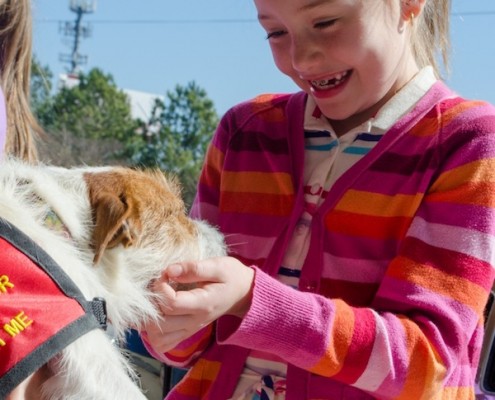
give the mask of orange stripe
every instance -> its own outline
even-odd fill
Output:
[[[183,380],[177,385],[177,392],[182,395],[197,398],[204,398],[208,391],[211,385],[213,380],[215,380],[220,370],[221,362],[208,361],[200,358],[194,365]]]
[[[439,130],[438,128],[439,126],[437,118],[428,117],[423,119],[410,130],[409,134],[416,137],[425,137],[434,135],[438,134]]]
[[[424,118],[410,130],[409,134],[418,137],[425,137],[433,135],[438,134],[439,130],[439,120],[436,114],[434,117],[426,117]],[[442,122],[445,126],[458,116],[458,115],[466,110],[477,107],[485,104],[482,102],[473,101],[475,102],[462,102],[455,106],[450,108],[443,113],[441,117],[442,118]]]
[[[477,204],[493,208],[495,200],[492,195],[495,187],[495,158],[475,161],[443,173],[432,186],[431,191],[434,193],[428,197],[434,201],[449,201],[454,197],[458,203],[457,198],[466,204]],[[459,182],[465,183],[459,186]]]
[[[352,190],[348,190],[336,206],[337,210],[360,214],[365,213],[372,216],[395,217],[412,217],[417,210],[423,196],[423,192],[413,195],[406,195],[396,194],[392,196],[364,191]],[[364,203],[367,207],[362,207]]]
[[[212,145],[208,147],[207,160],[208,164],[216,170],[221,170],[224,160],[224,156],[225,156],[223,152],[215,146]]]
[[[182,348],[175,348],[166,354],[174,358],[186,359],[192,355],[197,349],[203,346],[205,342],[209,341],[214,327],[210,324],[203,335],[192,343],[190,346]]]
[[[335,300],[335,317],[331,328],[329,334],[327,349],[323,358],[309,370],[322,376],[333,376],[341,370],[351,344],[354,326],[354,314],[351,308],[341,300]]]
[[[437,375],[436,381],[443,380],[445,373],[445,368],[442,364],[438,355],[430,344],[423,335],[419,333],[419,326],[404,317],[399,319],[403,325],[406,338],[406,343],[408,343],[409,362],[408,373],[401,393],[396,400],[425,399],[432,399],[428,393],[428,389],[433,390],[437,389],[430,384]]]
[[[418,285],[437,294],[445,296],[457,301],[471,308],[481,317],[484,302],[478,301],[481,299],[486,300],[486,290],[473,282],[463,278],[445,273],[435,268],[423,264],[419,264],[408,258],[404,257],[397,257],[391,262],[390,267],[387,271],[388,276]],[[413,270],[414,276],[408,273]]]
[[[457,186],[458,182],[462,181],[481,182],[495,182],[495,158],[489,158],[487,159],[473,161],[443,173],[439,177],[432,186],[433,191],[445,190]]]
[[[447,125],[460,114],[470,109],[485,105],[486,103],[482,101],[464,101],[448,109],[442,114],[443,124],[445,126]]]
[[[428,201],[435,202],[453,203],[462,204],[468,204],[491,208],[495,208],[495,196],[492,195],[495,193],[495,183],[467,183],[447,192],[440,192],[434,193],[428,196]]]
[[[221,212],[248,213],[273,216],[285,216],[290,215],[294,201],[294,196],[288,196],[264,194],[248,193],[233,193],[225,192],[221,194],[220,206]]]
[[[257,117],[266,121],[273,122],[281,122],[285,121],[285,116],[284,109],[280,107],[273,107],[273,100],[279,97],[279,95],[268,94],[264,94],[257,97],[253,100],[251,104],[253,113],[256,114],[260,112]]]
[[[231,192],[240,192],[265,193],[283,195],[291,195],[294,193],[294,189],[291,176],[286,173],[281,173],[245,172],[228,172],[224,171],[222,178],[222,186],[221,190]]]
[[[214,146],[210,146],[207,153],[205,169],[203,174],[202,181],[207,185],[211,187],[218,187],[220,183],[220,173],[224,160],[224,153]]]
[[[220,370],[221,363],[218,361],[210,361],[200,358],[194,365],[194,369],[193,367],[190,374],[190,378],[195,379],[202,380],[200,379],[205,379],[209,381],[213,381],[217,376]]]

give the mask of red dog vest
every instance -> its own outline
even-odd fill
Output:
[[[74,283],[50,256],[19,230],[10,224],[0,219],[0,398],[4,398],[20,383],[77,338],[94,329],[106,326],[106,314],[103,300],[87,301]]]

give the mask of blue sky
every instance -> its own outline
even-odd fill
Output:
[[[91,36],[81,40],[80,53],[88,57],[88,63],[81,68],[84,72],[96,66],[113,76],[118,87],[163,95],[178,84],[185,85],[192,80],[206,90],[220,115],[236,103],[265,92],[290,92],[296,89],[295,85],[275,69],[263,31],[258,25],[252,0],[96,0],[96,12],[83,16],[83,22],[91,26]],[[451,24],[453,49],[451,61],[451,72],[448,82],[451,87],[466,97],[487,100],[495,104],[495,2],[491,0],[453,0]],[[33,0],[34,24],[34,52],[43,65],[48,65],[55,75],[67,72],[69,65],[60,61],[60,54],[70,54],[72,39],[64,37],[59,31],[62,23],[75,21],[76,14],[69,10],[70,0]]]

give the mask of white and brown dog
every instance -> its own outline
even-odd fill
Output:
[[[224,238],[212,227],[203,222],[190,220],[186,215],[177,184],[158,172],[147,172],[118,167],[81,167],[69,169],[40,165],[33,166],[12,159],[0,162],[0,221],[6,230],[18,231],[42,249],[56,267],[40,268],[46,257],[37,250],[30,250],[28,256],[17,254],[22,241],[0,237],[0,359],[9,360],[0,372],[0,397],[10,399],[29,399],[33,390],[38,398],[54,400],[132,400],[145,399],[125,355],[103,329],[86,328],[76,322],[92,320],[95,326],[96,318],[88,312],[92,299],[105,299],[106,313],[118,339],[122,339],[128,326],[139,327],[147,320],[159,317],[155,307],[153,295],[148,289],[150,281],[159,276],[164,266],[181,260],[206,258],[225,254]],[[27,362],[19,369],[24,357],[39,360],[50,358],[32,376]],[[68,318],[69,309],[82,309],[80,316],[60,322],[61,329],[55,325],[58,318]],[[43,291],[64,295],[60,304],[42,296]],[[55,229],[47,222],[54,214],[62,229]],[[68,278],[57,278],[57,264]],[[43,337],[44,344],[36,346],[38,336]],[[76,334],[75,340],[67,332]],[[18,355],[25,348],[26,354]],[[50,331],[52,322],[56,327]]]

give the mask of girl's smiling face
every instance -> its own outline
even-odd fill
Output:
[[[299,87],[313,97],[323,113],[332,123],[338,134],[346,131],[372,117],[387,100],[415,75],[418,70],[410,44],[410,19],[412,11],[398,0],[255,0],[260,22],[267,33],[275,63],[280,71],[292,78]],[[415,5],[422,4],[422,0],[411,0]]]

